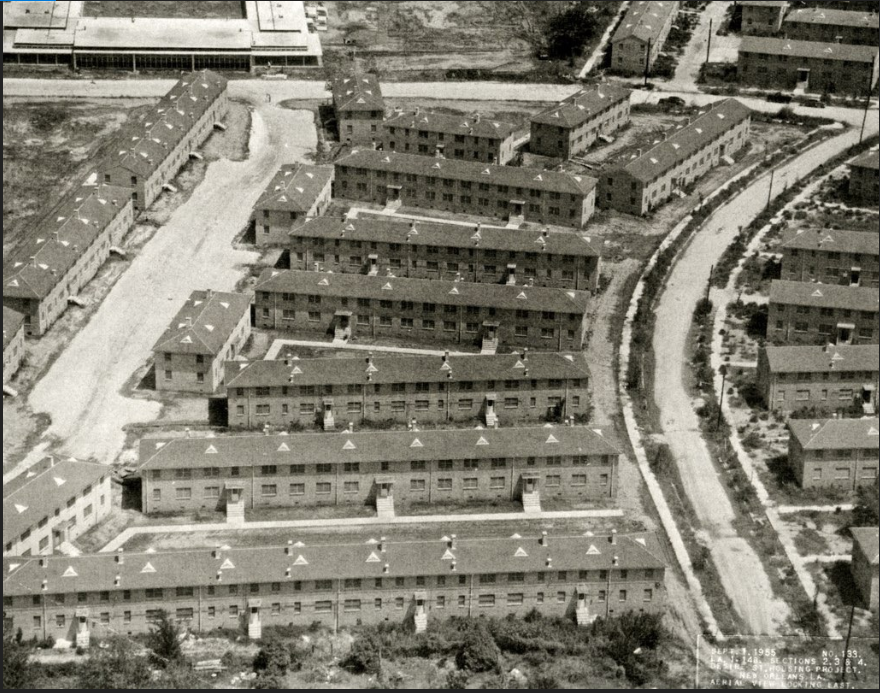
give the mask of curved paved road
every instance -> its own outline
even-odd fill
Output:
[[[748,543],[738,536],[732,525],[735,515],[723,482],[717,475],[710,455],[699,429],[698,418],[684,383],[686,343],[693,310],[704,293],[710,270],[734,238],[740,225],[746,225],[764,209],[768,199],[770,177],[767,173],[713,214],[676,263],[656,307],[656,327],[653,343],[658,368],[655,373],[655,400],[660,412],[663,430],[678,466],[684,488],[699,520],[699,528],[705,535],[726,591],[753,634],[778,633],[788,614],[787,606],[772,595],[769,579],[759,558]],[[775,174],[772,196],[780,195],[785,188],[859,140],[860,113],[850,112],[848,119],[855,127],[814,147],[778,169]],[[867,136],[878,132],[877,110],[868,115]]]

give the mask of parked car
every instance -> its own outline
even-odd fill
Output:
[[[792,100],[792,96],[781,92],[770,93],[766,98],[766,100],[776,103],[790,103]]]
[[[825,108],[825,103],[819,99],[813,98],[802,101],[803,106],[811,108]]]

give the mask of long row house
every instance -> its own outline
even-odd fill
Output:
[[[611,69],[617,72],[640,75],[649,73],[662,49],[676,19],[679,3],[675,0],[637,0],[631,3],[624,17],[611,39]]]
[[[178,513],[199,510],[225,510],[231,520],[246,509],[265,507],[310,507],[322,505],[368,505],[376,508],[380,517],[394,516],[395,504],[434,504],[505,500],[522,502],[525,510],[539,510],[541,498],[602,502],[614,501],[617,491],[618,450],[600,430],[578,425],[524,428],[349,432],[338,434],[261,435],[202,438],[146,439],[141,442],[142,510],[147,513]]]
[[[880,285],[880,245],[875,234],[837,229],[799,229],[785,239],[780,247],[781,259],[781,278],[788,281],[815,282],[847,287],[869,287],[876,290]]]
[[[731,157],[748,143],[752,111],[736,99],[726,99],[714,104],[693,120],[664,135],[662,140],[643,153],[640,149],[632,159],[611,167],[600,175],[597,203],[601,208],[610,208],[636,215],[644,215],[662,204],[678,191],[682,191],[722,162],[733,163]]]
[[[356,218],[341,217],[321,217],[299,226],[289,234],[290,269],[380,276],[390,273],[396,277],[547,287],[593,291],[597,290],[601,265],[600,251],[591,239],[575,233],[552,233],[546,230],[540,232],[485,226],[479,223],[473,226],[417,221],[406,223],[391,219],[364,216]]]
[[[525,352],[521,354],[499,355],[396,356],[353,358],[284,359],[229,363],[226,368],[226,396],[230,429],[257,429],[320,426],[329,431],[335,428],[338,421],[359,425],[365,422],[430,423],[479,422],[490,427],[517,423],[555,421],[587,413],[589,402],[589,371],[582,355]]]
[[[266,269],[257,281],[255,288],[256,326],[266,329],[284,329],[319,333],[344,342],[361,335],[371,337],[401,337],[414,340],[479,346],[483,353],[494,353],[500,347],[527,347],[555,351],[577,350],[583,346],[588,326],[586,315],[590,294],[582,291],[502,284],[481,284],[459,281],[373,276]]]
[[[350,538],[341,542],[317,544],[291,540],[286,546],[234,549],[227,548],[14,559],[4,559],[3,592],[5,621],[14,629],[21,628],[25,638],[64,638],[86,648],[92,636],[147,633],[163,609],[182,625],[196,632],[245,628],[252,639],[262,638],[263,626],[304,626],[316,623],[334,628],[389,622],[409,624],[418,633],[430,628],[430,622],[450,617],[523,616],[533,610],[587,625],[595,620],[630,613],[656,613],[664,604],[664,551],[655,535],[648,533],[573,536],[513,534],[508,538],[468,538],[451,535],[432,540],[396,541],[384,537]]]
[[[877,483],[878,475],[878,442],[880,438],[880,421],[875,417],[848,419],[839,418],[819,420],[803,419],[792,419],[787,424],[789,433],[788,464],[801,488],[820,488],[835,487],[849,491]]]

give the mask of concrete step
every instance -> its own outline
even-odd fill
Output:
[[[228,504],[226,511],[226,519],[228,524],[243,524],[245,521],[245,515],[244,502],[233,504]]]
[[[583,626],[590,625],[598,617],[594,614],[592,614],[586,606],[582,607],[577,607],[575,615],[576,617],[576,622],[578,626]]]
[[[522,502],[524,512],[529,513],[541,513],[541,507],[539,493],[528,493],[523,495]]]
[[[378,498],[376,504],[377,512],[377,516],[382,519],[389,519],[395,517],[395,510],[393,497],[387,497],[383,498]]]
[[[90,642],[90,631],[86,630],[77,632],[76,637],[76,646],[85,649],[89,648]]]
[[[425,632],[427,629],[427,623],[428,619],[426,613],[422,612],[423,613],[416,613],[414,617],[415,631],[417,634]]]
[[[254,640],[260,640],[262,636],[262,626],[261,621],[252,621],[248,623],[248,635],[249,639]]]

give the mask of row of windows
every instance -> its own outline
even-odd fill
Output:
[[[851,309],[828,307],[815,307],[818,314],[824,316],[833,316],[838,313],[843,317],[859,317],[865,320],[875,320],[877,317],[877,312],[873,311],[858,311]],[[781,313],[792,310],[796,315],[808,315],[812,313],[814,306],[777,303],[772,303],[771,308]]]
[[[807,372],[791,373],[781,372],[776,374],[778,381],[786,381],[813,382],[819,380],[830,381],[832,375],[836,376],[834,380],[844,381],[863,380],[867,381],[877,381],[877,372],[845,371],[837,371],[833,373],[829,372]]]
[[[51,519],[46,515],[37,522],[36,526],[29,527],[20,535],[19,540],[23,542],[28,540],[34,531],[38,531],[46,527]],[[83,515],[84,519],[90,518],[94,511],[94,507],[92,503],[87,503],[83,509]],[[75,514],[69,517],[65,517],[64,521],[68,528],[75,527],[77,518]],[[78,496],[74,495],[67,500],[65,509],[70,510],[75,507]],[[92,485],[87,485],[80,496],[85,500],[92,492]],[[40,549],[42,550],[48,546],[48,536],[40,541]],[[59,507],[54,510],[54,518],[60,518],[63,509]],[[106,502],[106,496],[102,494],[99,498],[99,503],[102,507]],[[6,551],[9,552],[13,549],[12,543],[6,543]],[[97,484],[101,485],[106,477],[102,477]]]
[[[408,128],[399,128],[385,124],[389,134],[395,135],[398,129],[399,129],[405,137],[409,137],[411,133],[421,139],[427,139],[433,135],[440,141],[445,141],[446,133],[433,131],[419,130],[415,130]],[[501,142],[500,138],[484,137],[470,135],[470,139],[476,144],[484,143],[490,146],[498,146]],[[467,142],[468,136],[460,134],[454,134],[454,142],[463,143]]]
[[[842,388],[836,391],[838,400],[846,402],[851,402],[854,398],[854,391],[851,389]],[[794,393],[794,400],[801,402],[809,401],[813,399],[811,390],[796,390]],[[827,401],[829,398],[829,391],[823,388],[817,395],[816,399],[820,401]],[[777,401],[783,401],[786,399],[786,393],[783,389],[777,392]]]
[[[851,470],[847,467],[839,467],[835,469],[826,471],[833,473],[833,478],[837,480],[849,480],[851,477]],[[878,474],[878,469],[875,465],[874,467],[863,467],[859,476],[863,480],[869,480],[876,479]],[[819,481],[823,479],[823,467],[817,467],[813,469],[811,481]]]
[[[820,324],[817,326],[811,325],[807,322],[795,321],[793,327],[794,333],[807,333],[814,329],[820,334],[830,336],[834,335],[837,328],[831,324]],[[873,327],[862,327],[858,329],[858,338],[863,339],[871,339],[875,333]],[[775,322],[775,330],[784,330],[786,325],[782,319]]]
[[[285,386],[272,388],[265,386],[249,388],[253,392],[247,393],[257,397],[268,397],[273,395],[292,396],[326,396],[345,393],[352,395],[362,395],[366,387],[371,394],[446,392],[448,383],[440,382],[399,382],[383,384],[349,384],[345,386],[323,385]],[[575,378],[570,380],[552,379],[541,381],[536,379],[526,380],[509,380],[499,381],[491,380],[478,382],[470,381],[460,381],[456,383],[450,383],[450,391],[466,392],[479,391],[490,391],[502,388],[506,390],[533,389],[561,389],[566,386],[575,389],[584,387],[583,379]],[[235,388],[235,395],[241,397],[246,396],[246,388]]]

